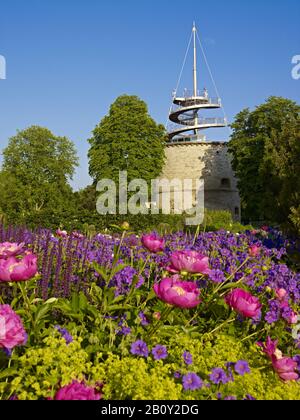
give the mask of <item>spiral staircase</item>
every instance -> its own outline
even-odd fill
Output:
[[[228,126],[226,117],[222,118],[206,118],[199,114],[201,110],[218,109],[222,108],[221,98],[210,98],[206,89],[201,94],[198,90],[197,85],[197,59],[196,40],[197,32],[195,23],[193,27],[194,49],[194,66],[193,70],[194,86],[194,90],[190,94],[186,89],[182,97],[177,96],[177,91],[173,97],[173,106],[168,117],[171,122],[168,127],[169,131],[168,135],[169,139],[169,144],[202,142],[206,141],[206,136],[200,133],[201,131],[211,128],[222,128]]]

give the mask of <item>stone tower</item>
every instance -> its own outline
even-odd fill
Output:
[[[204,190],[205,208],[214,210],[230,210],[235,221],[241,219],[240,207],[240,198],[231,164],[231,159],[228,153],[227,142],[207,140],[206,136],[201,134],[202,130],[227,126],[227,118],[206,118],[199,115],[201,111],[222,108],[221,98],[210,98],[206,89],[202,93],[197,90],[197,56],[196,43],[197,31],[194,23],[192,35],[194,40],[194,66],[193,70],[194,88],[192,93],[185,91],[181,97],[175,92],[173,96],[173,105],[169,117],[172,124],[169,131],[169,138],[166,148],[166,163],[161,177],[169,180],[180,179],[204,180]],[[197,192],[193,195],[196,200]]]

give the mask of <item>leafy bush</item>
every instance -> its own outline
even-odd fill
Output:
[[[292,223],[294,227],[294,228],[299,235],[300,237],[300,205],[299,208],[292,208],[291,211],[290,220]]]
[[[235,233],[241,233],[254,228],[251,225],[245,226],[237,222],[233,221],[232,215],[229,211],[223,210],[213,210],[205,209],[205,215],[203,223],[198,228],[199,231],[214,232],[221,230],[223,230]],[[193,228],[187,228],[193,231],[197,230],[197,226]]]

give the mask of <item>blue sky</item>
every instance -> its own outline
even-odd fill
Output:
[[[258,105],[271,95],[281,95],[300,102],[300,81],[291,79],[292,57],[300,53],[300,0],[215,0],[211,2],[200,0],[181,1],[177,0],[116,0],[112,1],[92,0],[12,0],[1,3],[0,16],[0,55],[5,56],[7,64],[7,80],[0,80],[0,150],[6,146],[9,137],[15,134],[17,129],[23,129],[33,124],[49,127],[56,135],[66,135],[75,142],[80,158],[80,167],[73,182],[74,189],[89,184],[87,157],[88,145],[87,140],[116,97],[125,93],[138,95],[148,103],[151,115],[159,122],[165,124],[169,110],[172,90],[175,88],[194,20],[197,24],[198,29],[230,122],[242,108]],[[210,92],[214,96],[202,57],[199,53],[199,87],[207,86]],[[183,77],[181,89],[192,86],[191,60],[190,55]],[[218,139],[228,137],[228,131],[221,130],[210,133],[208,137]]]

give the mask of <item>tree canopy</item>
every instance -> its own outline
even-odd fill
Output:
[[[71,141],[65,137],[57,137],[46,128],[34,126],[19,132],[9,140],[8,146],[3,150],[3,164],[2,171],[0,175],[1,180],[0,191],[0,207],[3,213],[11,215],[13,213],[25,219],[35,213],[46,211],[58,212],[65,209],[72,197],[72,190],[69,184],[78,163],[75,147]]]
[[[163,126],[158,124],[150,117],[146,103],[141,100],[136,96],[122,95],[111,106],[109,115],[105,116],[93,132],[93,136],[89,141],[91,146],[89,152],[89,171],[91,176],[95,182],[99,181],[104,178],[113,180],[117,183],[119,176],[119,171],[128,171],[128,181],[138,178],[142,178],[148,182],[161,174],[164,162],[164,147],[166,136],[165,130]]]
[[[279,97],[271,97],[264,103],[251,112],[248,108],[237,114],[235,121],[232,125],[233,132],[229,146],[229,150],[233,156],[233,168],[238,179],[238,184],[242,200],[242,205],[244,218],[250,220],[264,220],[272,222],[282,223],[287,221],[292,207],[297,208],[300,204],[300,106],[291,100]]]

